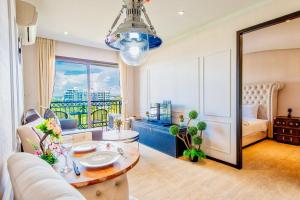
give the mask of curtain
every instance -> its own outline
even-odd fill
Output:
[[[37,38],[37,43],[36,41],[37,49],[37,61],[36,68],[37,76],[38,87],[37,85],[38,91],[38,101],[39,111],[41,115],[44,113],[45,109],[50,107],[50,105],[52,97],[54,84],[55,66],[55,41],[53,40],[42,38]]]
[[[120,78],[121,94],[122,102],[121,113],[122,117],[122,121],[126,121],[125,120],[128,116],[128,84],[127,77],[128,79],[127,72],[128,65],[123,62],[120,56],[119,55],[119,60]]]

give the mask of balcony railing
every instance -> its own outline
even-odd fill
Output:
[[[65,101],[56,101],[52,102],[50,107],[56,114],[60,119],[69,118],[76,119],[78,124],[78,128],[83,129],[93,127],[98,127],[107,126],[108,122],[108,114],[121,114],[121,100],[106,100],[104,101],[91,101],[90,106],[88,101],[73,101],[69,102]]]

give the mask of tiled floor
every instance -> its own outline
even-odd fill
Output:
[[[140,200],[203,200],[201,199],[220,200],[228,199],[233,200],[263,200],[267,199],[278,200],[292,200],[300,199],[300,147],[282,144],[269,140],[267,140],[244,149],[243,153],[244,157],[244,167],[241,171],[230,167],[210,160],[206,160],[196,164],[173,158],[141,145],[141,159],[137,166],[130,171],[128,175],[131,195],[135,196]]]

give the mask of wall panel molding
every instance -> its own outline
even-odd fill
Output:
[[[207,125],[207,129],[204,133],[204,140],[203,145],[205,148],[227,154],[231,154],[231,123],[227,122],[207,121],[206,120]]]
[[[213,53],[203,56],[202,67],[202,73],[203,107],[203,112],[204,116],[224,117],[229,118],[231,117],[231,51],[229,48],[228,50],[224,50]]]

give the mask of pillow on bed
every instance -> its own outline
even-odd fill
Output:
[[[255,104],[246,104],[248,105],[243,105],[242,108],[242,117],[245,118],[253,118],[257,119],[259,105]]]

